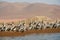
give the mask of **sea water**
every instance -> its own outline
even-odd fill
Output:
[[[23,36],[13,37],[0,37],[0,40],[60,40],[60,33],[49,33],[45,34],[32,34]]]

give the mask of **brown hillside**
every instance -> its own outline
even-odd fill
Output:
[[[53,18],[60,18],[60,6],[58,5],[51,5],[39,3],[31,3],[33,4],[25,3],[13,3],[1,2],[0,5],[0,19],[14,19],[27,18],[35,16],[47,16]]]

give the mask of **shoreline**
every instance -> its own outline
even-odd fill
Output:
[[[44,33],[42,34],[49,33],[60,33],[60,28],[52,28],[54,29],[49,29],[37,30],[31,30],[23,32],[0,32],[0,37],[7,37],[18,36],[23,36],[33,34],[37,34]]]

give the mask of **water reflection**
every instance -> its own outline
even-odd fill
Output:
[[[60,33],[52,33],[50,34],[33,34],[20,37],[0,37],[0,40],[60,40]]]

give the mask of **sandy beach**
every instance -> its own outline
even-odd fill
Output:
[[[39,34],[44,33],[42,34],[49,33],[60,33],[60,28],[56,28],[58,29],[51,29],[39,30],[31,30],[23,32],[0,32],[0,37],[9,36],[23,36],[31,34],[36,34],[34,33]]]

